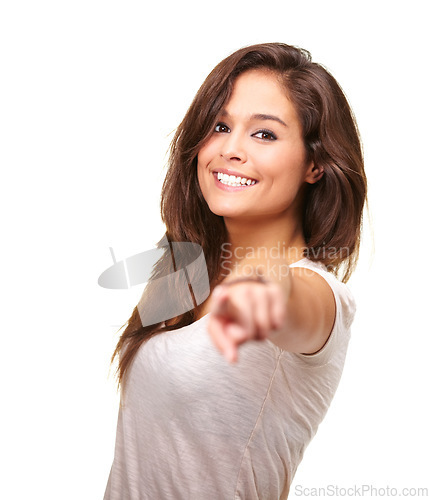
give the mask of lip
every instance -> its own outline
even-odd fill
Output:
[[[250,177],[247,177],[246,176],[234,171],[223,169],[213,170],[212,174],[214,178],[216,186],[224,191],[231,192],[240,191],[251,188],[257,185],[259,181]],[[231,186],[224,184],[218,180],[217,176],[218,172],[223,173],[230,175],[234,175],[237,177],[245,177],[248,179],[255,180],[255,184],[247,185],[246,184],[239,186]]]

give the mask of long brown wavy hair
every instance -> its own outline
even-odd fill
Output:
[[[206,261],[210,285],[213,286],[220,273],[222,244],[227,242],[227,233],[223,218],[212,213],[204,199],[197,178],[197,156],[200,148],[213,131],[221,111],[231,95],[236,78],[245,71],[253,69],[268,69],[277,74],[283,83],[289,99],[294,103],[302,125],[303,137],[309,159],[324,169],[324,176],[316,183],[308,186],[303,217],[304,235],[307,247],[306,255],[309,259],[322,262],[345,282],[350,276],[356,264],[358,254],[364,205],[366,200],[367,186],[360,137],[353,113],[340,86],[329,72],[319,64],[312,62],[310,53],[303,49],[281,43],[267,43],[245,47],[231,54],[213,69],[198,91],[171,143],[168,167],[161,194],[161,215],[166,227],[166,233],[163,242],[194,242],[202,247]],[[163,322],[143,327],[139,311],[146,307],[155,309],[163,300],[166,290],[160,288],[157,278],[175,272],[170,258],[160,258],[139,303],[134,309],[118,342],[111,361],[118,357],[118,379],[121,383],[141,344],[154,335],[191,324],[196,318],[196,310],[192,309],[176,317],[167,327]],[[171,293],[178,293],[173,276],[168,287]]]

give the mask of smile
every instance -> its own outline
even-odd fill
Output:
[[[233,175],[229,175],[224,173],[219,172],[215,172],[215,175],[220,183],[228,186],[237,187],[254,185],[257,181],[251,178],[241,177]]]

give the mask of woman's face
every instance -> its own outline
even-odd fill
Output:
[[[270,217],[299,217],[302,186],[307,182],[313,183],[320,177],[318,170],[313,168],[313,163],[308,161],[302,135],[301,126],[294,106],[287,96],[276,75],[265,70],[250,70],[240,75],[236,80],[230,100],[226,104],[212,134],[200,150],[198,156],[198,179],[202,193],[212,212],[225,218]]]

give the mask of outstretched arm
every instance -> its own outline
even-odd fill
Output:
[[[335,301],[331,288],[321,276],[306,268],[289,268],[287,275],[277,280],[263,278],[263,282],[251,277],[229,276],[222,284],[215,288],[210,299],[211,314],[208,323],[208,331],[214,343],[229,362],[236,362],[238,355],[238,346],[249,340],[262,340],[267,338],[281,348],[293,352],[311,354],[321,349],[327,340],[333,327],[335,316]]]

